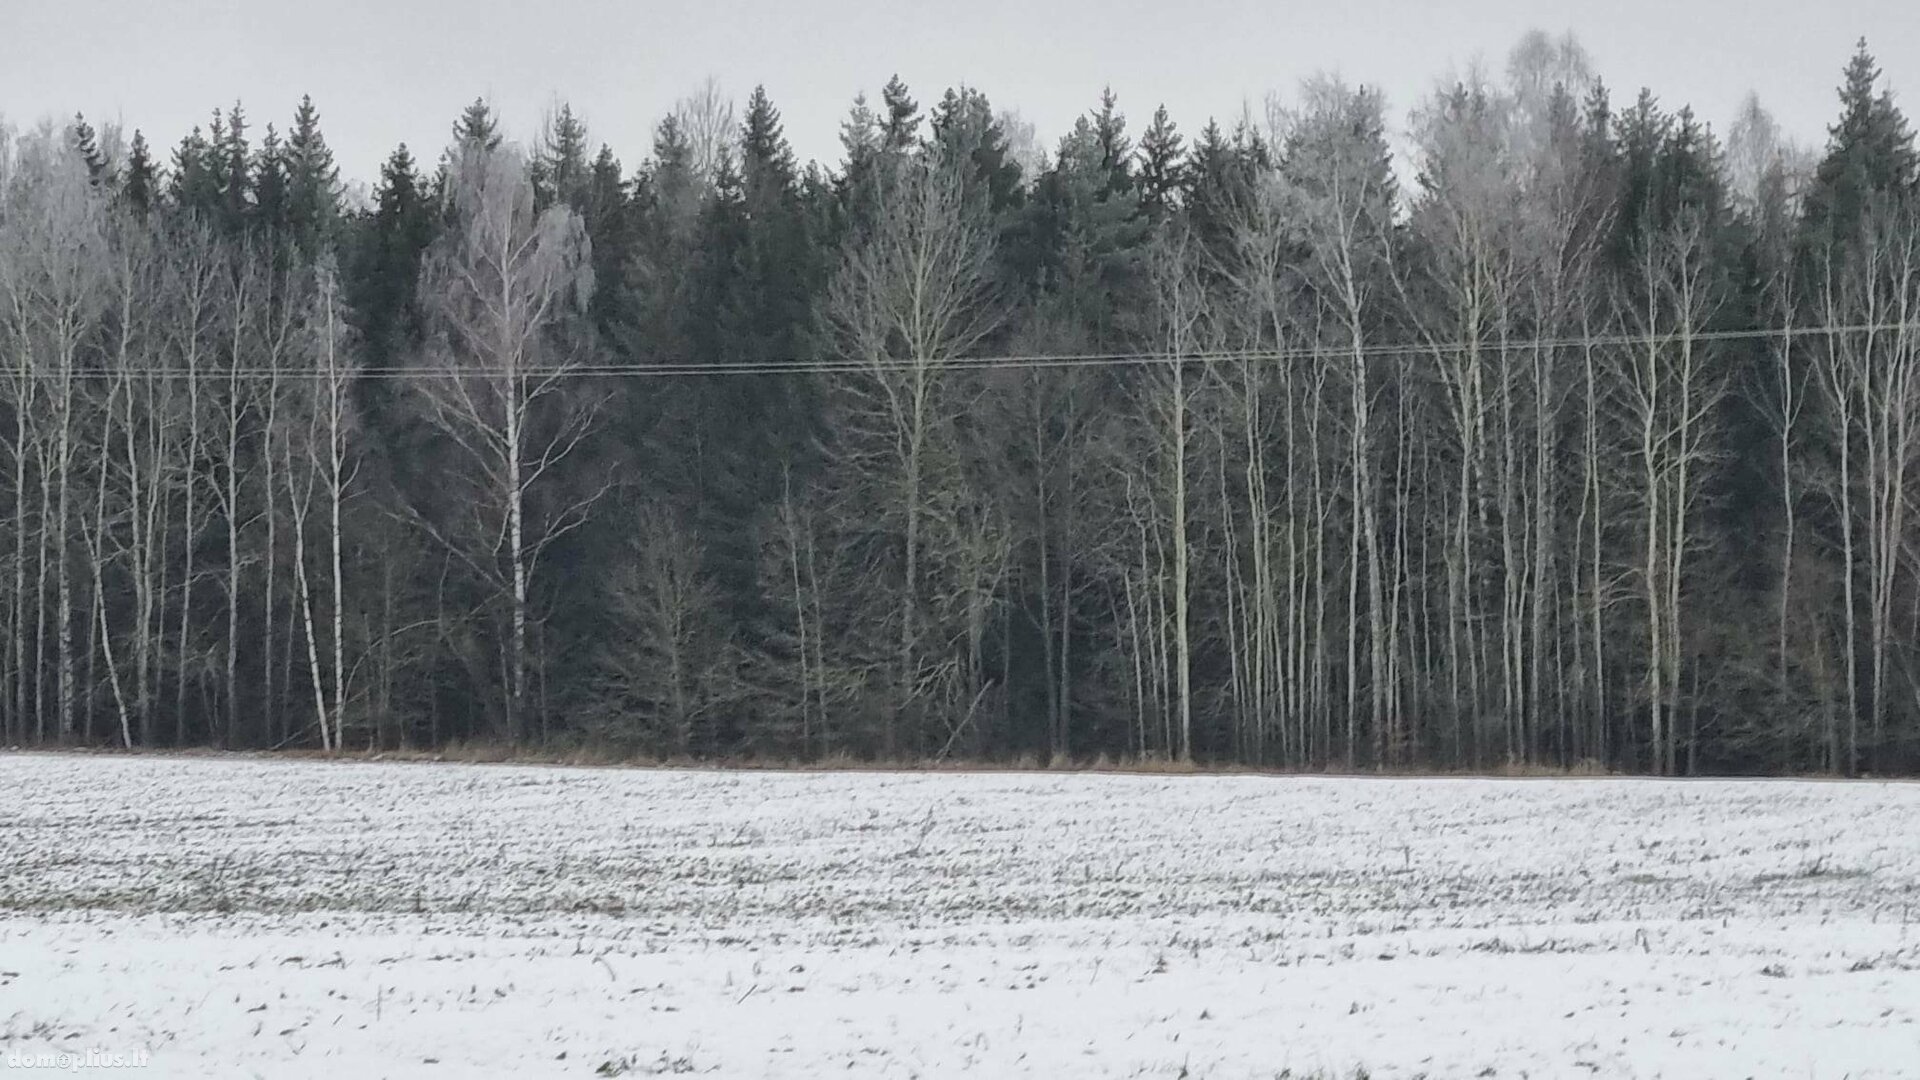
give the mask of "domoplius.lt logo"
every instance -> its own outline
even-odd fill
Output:
[[[124,1068],[144,1068],[151,1064],[151,1052],[145,1049],[118,1051],[95,1048],[88,1048],[82,1051],[29,1050],[9,1050],[4,1059],[8,1069],[78,1072],[82,1070]]]

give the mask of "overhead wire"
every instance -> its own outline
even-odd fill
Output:
[[[26,369],[0,364],[0,379],[191,379],[212,382],[270,378],[324,380],[330,378],[412,380],[517,377],[532,379],[618,378],[698,378],[889,372],[930,368],[951,371],[1296,362],[1323,358],[1444,357],[1476,352],[1495,354],[1669,345],[1682,339],[1696,344],[1877,333],[1920,332],[1920,322],[1891,322],[1837,326],[1813,325],[1538,338],[1372,343],[1357,347],[1327,344],[1247,349],[1057,353],[1012,353],[925,359],[886,357],[869,360],[808,357],[713,363],[665,362],[535,364],[512,369],[483,366],[421,365],[342,366],[335,369],[305,366],[161,366],[45,368]]]

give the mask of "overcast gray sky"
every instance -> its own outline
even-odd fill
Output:
[[[1396,123],[1439,76],[1481,56],[1498,70],[1510,46],[1529,27],[1576,32],[1620,101],[1648,84],[1671,106],[1689,102],[1721,131],[1745,92],[1754,88],[1793,138],[1818,144],[1836,108],[1833,89],[1856,38],[1866,35],[1897,92],[1920,85],[1920,4],[1910,0],[1637,0],[1574,4],[1530,0],[1287,2],[1248,0],[976,0],[928,5],[867,0],[652,2],[637,0],[341,0],[288,4],[257,0],[0,0],[0,114],[17,126],[75,111],[145,129],[152,142],[168,147],[215,106],[242,99],[256,128],[271,119],[283,130],[301,93],[313,94],[346,177],[371,181],[381,158],[402,139],[429,159],[444,145],[452,118],[477,94],[493,101],[516,138],[529,134],[552,102],[564,96],[630,166],[645,156],[656,119],[710,74],[741,99],[756,82],[767,85],[800,158],[836,159],[838,125],[856,91],[876,92],[897,71],[926,106],[948,85],[967,82],[1034,123],[1047,146],[1111,83],[1136,130],[1162,100],[1187,132],[1324,69],[1384,89]],[[1910,111],[1920,109],[1919,93],[1902,98]]]

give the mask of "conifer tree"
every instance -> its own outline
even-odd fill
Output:
[[[702,196],[700,176],[691,143],[677,117],[670,115],[662,120],[656,129],[650,166],[643,174],[647,197],[641,200],[662,229],[682,233],[691,228],[699,212]]]
[[[1615,117],[1613,142],[1619,160],[1616,231],[1621,260],[1650,223],[1658,223],[1664,213],[1660,172],[1661,155],[1672,131],[1672,118],[1661,109],[1651,91],[1643,87],[1634,104]]]
[[[1877,195],[1904,196],[1915,188],[1917,167],[1914,134],[1889,90],[1879,87],[1880,71],[1863,38],[1847,67],[1840,91],[1841,117],[1830,128],[1827,148],[1804,198],[1805,233],[1811,243],[1847,243],[1856,238],[1870,201]]]
[[[1156,109],[1149,127],[1142,135],[1138,150],[1138,179],[1142,205],[1150,218],[1156,221],[1164,220],[1174,207],[1177,194],[1185,184],[1184,140],[1163,104]]]
[[[536,195],[536,205],[542,208],[563,201],[578,213],[584,210],[591,168],[587,155],[588,137],[585,125],[575,114],[568,103],[563,102],[549,119],[542,134],[539,149],[530,164]]]
[[[863,92],[857,95],[845,119],[841,122],[839,138],[842,150],[843,163],[836,180],[843,203],[851,201],[851,192],[862,183],[883,149],[884,141],[880,120]]]
[[[911,149],[916,143],[921,119],[918,105],[911,97],[908,88],[896,73],[881,91],[885,114],[880,123],[883,150],[898,153]]]
[[[1106,183],[1110,192],[1117,193],[1131,190],[1133,185],[1132,168],[1132,142],[1125,134],[1126,119],[1117,107],[1117,99],[1110,87],[1102,90],[1099,111],[1092,116],[1092,132],[1099,151],[1099,164],[1106,177]]]
[[[112,181],[110,166],[99,146],[95,130],[86,120],[83,114],[76,112],[68,131],[69,143],[74,152],[85,162],[91,183],[97,186]]]
[[[174,151],[168,193],[173,205],[187,214],[209,217],[216,211],[219,199],[218,182],[210,167],[213,156],[212,142],[197,124],[181,141]],[[224,136],[224,125],[216,113],[213,123],[216,136]]]
[[[799,181],[794,155],[786,138],[780,114],[762,87],[754,88],[741,129],[741,196],[748,223],[743,268],[745,275],[739,306],[747,324],[742,328],[742,346],[749,357],[765,361],[781,361],[799,356],[804,328],[810,317],[812,288],[819,271],[800,198]]]
[[[498,121],[491,108],[484,98],[477,98],[467,106],[453,126],[452,133],[456,146],[474,142],[488,151],[496,149],[501,145],[503,137],[498,130]]]
[[[702,362],[778,364],[797,358],[810,311],[809,268],[813,260],[799,203],[792,156],[776,111],[762,89],[756,88],[741,125],[740,165],[725,157],[700,222],[690,308],[690,338],[694,356]],[[698,493],[694,526],[723,603],[741,626],[753,623],[757,606],[758,545],[751,529],[783,462],[791,460],[799,417],[810,408],[810,383],[800,378],[735,377],[706,382],[692,389],[689,436],[701,445],[693,482]]]
[[[243,230],[251,216],[252,202],[252,163],[247,136],[247,122],[242,104],[237,99],[227,114],[223,132],[217,135],[212,149],[214,174],[219,192],[221,221],[228,231],[237,233]]]
[[[879,118],[868,102],[867,95],[863,92],[857,94],[846,118],[842,121],[839,138],[842,148],[844,174],[849,174],[862,167],[881,151],[883,140]]]
[[[627,182],[622,175],[622,166],[609,146],[603,144],[591,165],[580,202],[580,212],[588,234],[597,287],[591,303],[594,324],[612,341],[629,320],[627,309],[631,295],[625,284],[627,269],[633,254],[633,229]]]
[[[879,114],[871,107],[865,94],[859,93],[841,125],[839,140],[842,146],[843,164],[833,179],[834,198],[825,240],[836,244],[855,223],[865,220],[870,207],[875,176],[887,154],[887,138]]]
[[[287,181],[287,222],[297,242],[309,252],[317,252],[333,228],[339,213],[340,186],[338,166],[319,125],[319,114],[310,97],[303,94],[285,150]]]
[[[756,85],[750,97],[741,130],[741,178],[748,202],[764,203],[790,193],[796,177],[796,165],[790,148],[786,143],[780,113],[773,105],[763,85]]]
[[[1035,248],[1036,266],[1022,268],[1088,342],[1097,346],[1122,345],[1125,315],[1142,308],[1140,258],[1152,226],[1131,183],[1129,164],[1130,150],[1111,93],[1103,93],[1100,109],[1077,119],[1071,132],[1061,140],[1053,167],[1038,180],[1026,235]]]
[[[137,215],[144,218],[151,212],[156,196],[157,176],[149,145],[142,132],[136,128],[132,138],[127,164],[121,190],[121,196]]]
[[[252,218],[256,226],[277,240],[288,236],[291,220],[289,190],[289,163],[286,151],[273,124],[268,123],[254,157],[250,184],[253,192]]]
[[[689,299],[689,320],[692,357],[696,363],[720,363],[739,358],[735,337],[737,327],[737,289],[747,241],[748,213],[740,173],[730,152],[721,154],[713,181],[713,189],[700,212],[696,232],[694,263],[690,270],[692,293]]]
[[[1712,222],[1722,220],[1727,204],[1724,161],[1718,142],[1687,106],[1675,115],[1666,143],[1662,148],[1659,202],[1670,224],[1672,217],[1684,209],[1699,213]]]
[[[931,145],[944,156],[968,161],[966,178],[970,196],[984,198],[991,214],[998,218],[1018,208],[1024,194],[1020,165],[1011,158],[1006,135],[985,94],[964,86],[948,90],[931,114]]]
[[[656,126],[651,157],[643,166],[633,184],[630,249],[622,273],[628,319],[615,330],[616,345],[649,362],[687,362],[691,355],[687,338],[689,277],[687,271],[702,203],[701,181],[694,162],[692,148],[677,116],[669,115]]]
[[[1196,141],[1183,176],[1182,202],[1195,238],[1205,250],[1218,253],[1226,242],[1234,207],[1243,202],[1251,190],[1256,175],[1267,163],[1267,149],[1243,129],[1230,137],[1211,118]]]
[[[772,363],[796,358],[802,350],[803,331],[810,319],[812,291],[821,273],[803,207],[794,155],[785,135],[780,114],[762,87],[755,87],[741,126],[740,200],[747,219],[739,265],[742,276],[733,306],[742,323],[735,331],[735,345],[742,357]]]
[[[372,212],[361,225],[349,296],[369,366],[390,366],[407,349],[418,342],[421,326],[416,287],[422,255],[433,240],[434,211],[410,149],[402,142],[383,163]]]

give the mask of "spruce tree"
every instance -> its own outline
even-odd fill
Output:
[[[839,137],[846,166],[846,172],[850,174],[863,166],[879,153],[883,145],[883,136],[879,118],[869,104],[865,93],[859,93],[856,97],[846,119],[842,121]]]
[[[487,150],[497,149],[501,145],[502,137],[498,131],[498,121],[484,98],[477,98],[465,108],[452,127],[452,133],[456,146],[474,143]]]
[[[1100,109],[1077,119],[1071,132],[1060,141],[1054,165],[1036,184],[1024,237],[1032,247],[1018,269],[1079,338],[1094,347],[1123,347],[1128,333],[1127,315],[1144,307],[1140,256],[1153,227],[1131,182],[1130,151],[1111,93],[1103,93]]]
[[[650,167],[642,174],[647,193],[644,205],[663,230],[680,233],[690,230],[698,214],[703,193],[691,142],[676,116],[668,115],[656,128]]]
[[[1575,167],[1591,196],[1582,223],[1583,235],[1607,238],[1613,226],[1613,209],[1617,202],[1621,178],[1614,134],[1613,115],[1609,91],[1604,83],[1597,81],[1580,105],[1578,148],[1574,157]]]
[[[77,112],[67,130],[70,147],[85,163],[88,170],[90,182],[96,186],[111,182],[109,164],[99,147],[95,130],[86,120],[83,114]]]
[[[1024,196],[1020,165],[1011,158],[1005,133],[985,94],[966,86],[948,90],[931,115],[931,144],[942,154],[967,161],[966,179],[970,194],[983,199],[992,215],[1000,219],[1020,205]]]
[[[285,150],[285,163],[287,178],[287,223],[297,243],[311,254],[320,251],[333,229],[339,214],[340,185],[338,167],[319,125],[320,116],[310,97],[303,94]]]
[[[723,363],[739,359],[737,297],[748,234],[748,211],[741,176],[730,151],[722,154],[715,172],[712,191],[700,213],[696,230],[689,315],[693,358],[696,363]]]
[[[1839,95],[1842,108],[1840,118],[1829,129],[1828,150],[1818,166],[1803,202],[1804,233],[1811,244],[1846,244],[1856,237],[1871,201],[1877,197],[1905,197],[1915,189],[1917,168],[1914,134],[1889,90],[1879,88],[1880,71],[1863,38],[1847,67]]]
[[[778,365],[798,357],[810,316],[815,271],[790,150],[771,102],[757,89],[742,124],[739,168],[725,158],[700,221],[690,302],[690,344],[699,362]],[[682,444],[699,447],[691,480],[698,530],[710,573],[738,626],[758,623],[758,542],[752,530],[760,508],[768,504],[782,463],[793,460],[811,412],[812,383],[800,375],[717,378],[689,388]]]
[[[1234,209],[1248,197],[1258,174],[1270,164],[1268,147],[1242,127],[1232,137],[1224,133],[1216,121],[1210,119],[1196,141],[1184,172],[1181,201],[1196,238],[1207,251],[1223,251]]]
[[[574,113],[569,104],[564,102],[550,118],[542,135],[540,145],[529,166],[535,187],[536,206],[540,208],[564,202],[578,212],[584,211],[591,167],[587,157],[588,137],[585,125]]]
[[[596,284],[590,307],[595,324],[609,340],[614,340],[629,320],[628,306],[631,295],[625,286],[626,271],[633,254],[632,209],[621,163],[604,143],[592,163],[583,191],[580,210],[590,241]]]
[[[1682,213],[1698,214],[1709,223],[1722,222],[1727,206],[1724,163],[1718,142],[1688,107],[1683,107],[1674,117],[1661,153],[1658,202],[1662,210],[1663,224],[1669,224]]]
[[[856,98],[841,126],[839,138],[843,149],[843,165],[834,179],[834,200],[823,238],[829,244],[837,245],[843,235],[857,223],[866,220],[871,210],[875,178],[887,151],[887,137],[880,118],[862,92]]]
[[[289,171],[286,152],[273,125],[268,123],[252,165],[251,187],[253,192],[253,220],[257,227],[276,239],[287,237],[290,231]]]
[[[704,196],[690,141],[677,117],[670,114],[656,126],[652,153],[633,180],[628,219],[628,248],[619,280],[623,317],[618,323],[603,327],[611,332],[613,344],[629,358],[650,363],[686,363],[692,359],[689,341],[689,265],[694,257],[695,234]]]
[[[801,199],[795,158],[784,133],[781,117],[762,87],[755,88],[742,123],[740,161],[741,203],[746,215],[745,246],[738,263],[742,276],[734,305],[743,322],[734,335],[737,348],[748,358],[769,362],[785,361],[800,354],[804,328],[811,319],[812,289],[820,274]]]
[[[745,118],[742,123],[741,177],[747,202],[764,204],[790,194],[796,178],[796,163],[785,138],[780,114],[767,95],[763,85],[757,85],[750,96]]]
[[[216,182],[219,186],[221,220],[228,231],[234,233],[244,230],[251,216],[252,202],[252,164],[247,137],[247,122],[242,104],[237,99],[227,115],[223,138],[217,139],[214,149]]]
[[[1151,124],[1142,135],[1138,150],[1138,180],[1142,206],[1152,220],[1162,221],[1169,215],[1185,182],[1184,141],[1163,104],[1155,109]]]
[[[1117,107],[1117,99],[1110,87],[1102,90],[1099,110],[1092,116],[1092,131],[1099,153],[1099,165],[1105,176],[1109,191],[1116,193],[1131,190],[1133,185],[1132,168],[1132,142],[1125,134],[1126,120]]]
[[[485,98],[475,98],[462,112],[451,128],[453,142],[440,157],[433,182],[433,201],[440,206],[440,226],[450,228],[457,224],[458,218],[448,193],[451,176],[450,168],[468,148],[474,148],[491,152],[502,146],[503,137],[498,128],[498,120]]]
[[[221,226],[225,219],[225,155],[227,143],[226,113],[216,107],[210,116],[201,169],[206,189],[206,201],[199,209],[210,226]]]
[[[197,124],[174,150],[168,192],[172,205],[186,214],[208,220],[217,211],[219,199],[218,182],[210,167],[214,155],[211,141]],[[224,136],[224,125],[216,113],[214,122],[216,135]]]
[[[881,91],[885,114],[881,121],[882,146],[885,150],[900,153],[911,149],[917,141],[920,122],[919,106],[911,97],[907,86],[896,73]]]
[[[120,196],[138,217],[144,220],[151,211],[157,194],[157,174],[149,145],[142,132],[136,129],[133,135]]]
[[[371,213],[360,224],[348,294],[369,366],[381,367],[393,364],[418,342],[421,326],[416,294],[421,257],[432,240],[435,214],[415,161],[404,142],[383,163]]]

